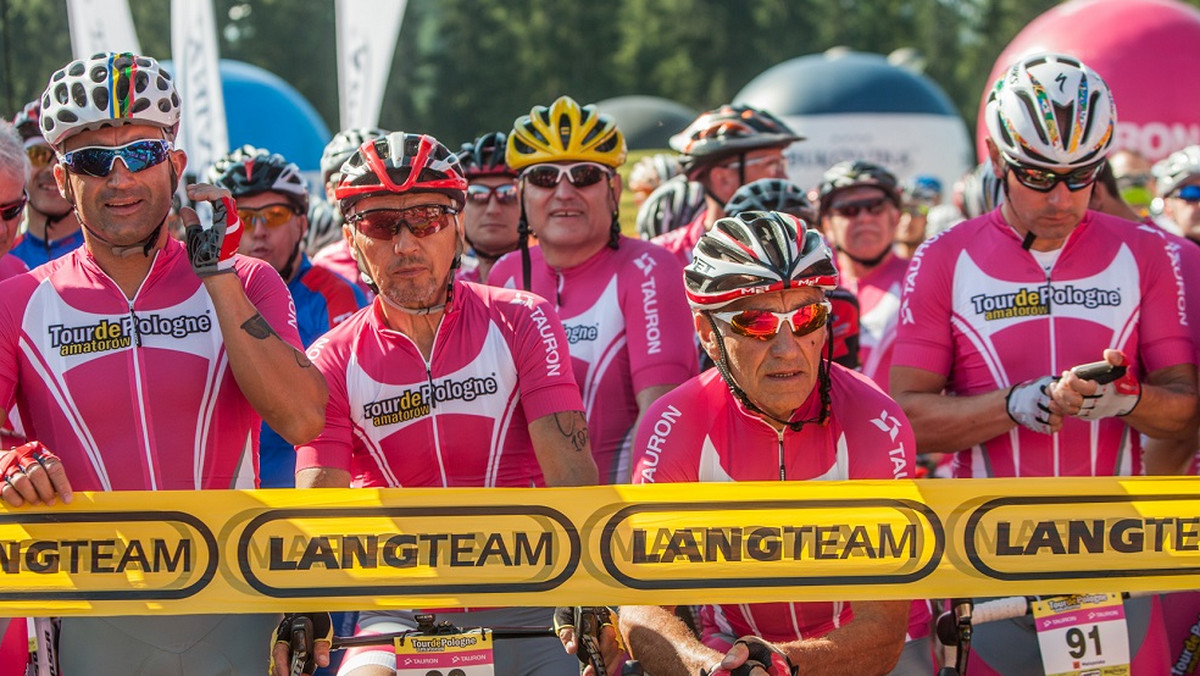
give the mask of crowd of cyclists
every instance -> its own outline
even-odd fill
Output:
[[[75,491],[281,488],[585,486],[594,484],[993,477],[1061,477],[1196,473],[1200,324],[1188,307],[1200,290],[1200,146],[1186,147],[1153,166],[1126,150],[1110,158],[1118,105],[1100,76],[1074,57],[1041,53],[1010,65],[985,101],[989,157],[949,191],[929,175],[901,181],[889,168],[861,160],[837,163],[812,187],[790,182],[784,150],[803,139],[770,111],[730,103],[705,112],[669,140],[672,152],[649,156],[630,168],[638,237],[623,234],[619,215],[627,144],[614,119],[566,95],[462,144],[448,144],[418,130],[346,129],[333,136],[321,159],[323,195],[311,193],[296,164],[264,147],[242,146],[201,170],[206,182],[179,187],[189,159],[174,143],[183,104],[168,73],[150,57],[109,53],[71,62],[52,75],[44,93],[0,127],[0,475],[0,496],[9,508],[70,502]],[[593,637],[611,675],[633,658],[650,674],[933,674],[946,659],[932,628],[941,599],[620,607]],[[305,673],[384,676],[397,673],[391,644],[330,651],[333,635],[378,636],[417,627],[422,609],[389,612],[256,614],[0,620],[0,673],[257,674],[291,674],[291,631],[302,618],[317,634]],[[495,673],[520,676],[578,673],[582,636],[554,616],[552,595],[544,607],[436,609],[458,626],[557,626],[560,632],[496,644]],[[1200,609],[1197,594],[1125,600],[1132,674],[1169,674]],[[1042,674],[1044,658],[1028,617],[978,626],[971,643],[971,674]],[[1100,361],[1116,372],[1103,382],[1074,367]]]

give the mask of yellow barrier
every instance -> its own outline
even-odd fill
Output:
[[[1200,586],[1200,478],[1047,479],[1043,480],[943,480],[612,486],[571,489],[386,489],[84,493],[69,507],[0,510],[0,615],[112,615],[475,606],[682,603],[877,599],[1189,589]]]

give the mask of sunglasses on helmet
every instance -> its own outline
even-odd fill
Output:
[[[1098,177],[1103,167],[1103,161],[1063,174],[1006,160],[1006,164],[1021,185],[1039,192],[1050,192],[1061,182],[1066,183],[1068,189],[1072,192],[1081,190],[1093,184]]]
[[[1200,203],[1200,185],[1193,184],[1185,186],[1174,192],[1171,196],[1190,203]]]
[[[493,187],[481,184],[473,184],[467,187],[467,198],[470,202],[485,205],[494,197],[499,204],[510,204],[515,203],[517,196],[517,187],[513,184],[504,184]]]
[[[55,156],[53,149],[46,145],[36,144],[26,148],[26,154],[33,169],[40,169],[54,162]]]
[[[890,200],[883,196],[875,198],[831,205],[829,210],[834,214],[846,218],[854,218],[864,211],[872,215],[878,215],[883,211],[885,206]]]
[[[612,171],[606,166],[591,162],[579,162],[565,165],[551,164],[539,164],[525,170],[521,175],[523,179],[538,187],[550,189],[558,185],[565,175],[573,186],[580,188],[591,186],[612,177]]]
[[[347,217],[347,222],[353,224],[357,231],[370,238],[385,241],[393,239],[405,227],[418,239],[430,236],[453,224],[458,210],[448,206],[431,204],[414,206],[401,209],[382,208],[356,213]]]
[[[59,161],[71,171],[103,179],[111,173],[116,159],[120,158],[127,169],[134,174],[157,165],[166,160],[173,147],[170,141],[159,139],[142,139],[118,147],[96,146],[89,146],[65,153],[59,156]]]
[[[244,208],[238,208],[238,217],[247,228],[252,229],[260,223],[269,229],[274,229],[282,226],[292,221],[299,213],[290,206],[285,204],[273,204],[256,209]]]
[[[734,333],[761,341],[767,341],[774,337],[785,322],[791,325],[792,333],[796,336],[807,335],[825,326],[832,306],[827,300],[818,303],[802,306],[786,313],[755,309],[725,312],[711,312],[712,316],[729,325]]]
[[[28,193],[23,191],[22,196],[16,201],[5,204],[0,204],[0,220],[7,221],[14,220],[20,216],[28,200]]]

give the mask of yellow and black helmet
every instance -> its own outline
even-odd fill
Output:
[[[506,162],[512,169],[519,171],[534,164],[569,161],[589,161],[615,168],[624,163],[627,150],[624,138],[611,117],[600,113],[594,105],[582,106],[565,94],[548,107],[536,105],[527,116],[522,116],[515,121],[513,131],[509,134],[506,152]]]

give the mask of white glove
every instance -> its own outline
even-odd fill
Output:
[[[1018,424],[1033,431],[1049,435],[1053,431],[1049,424],[1051,398],[1047,391],[1050,384],[1056,379],[1052,376],[1044,376],[1039,378],[1014,385],[1010,390],[1006,398],[1006,406],[1009,417]]]
[[[1082,419],[1093,420],[1110,417],[1127,415],[1140,403],[1141,387],[1134,374],[1132,369],[1128,369],[1122,377],[1110,383],[1098,385],[1096,392],[1091,395],[1083,395],[1083,402],[1077,416]]]

